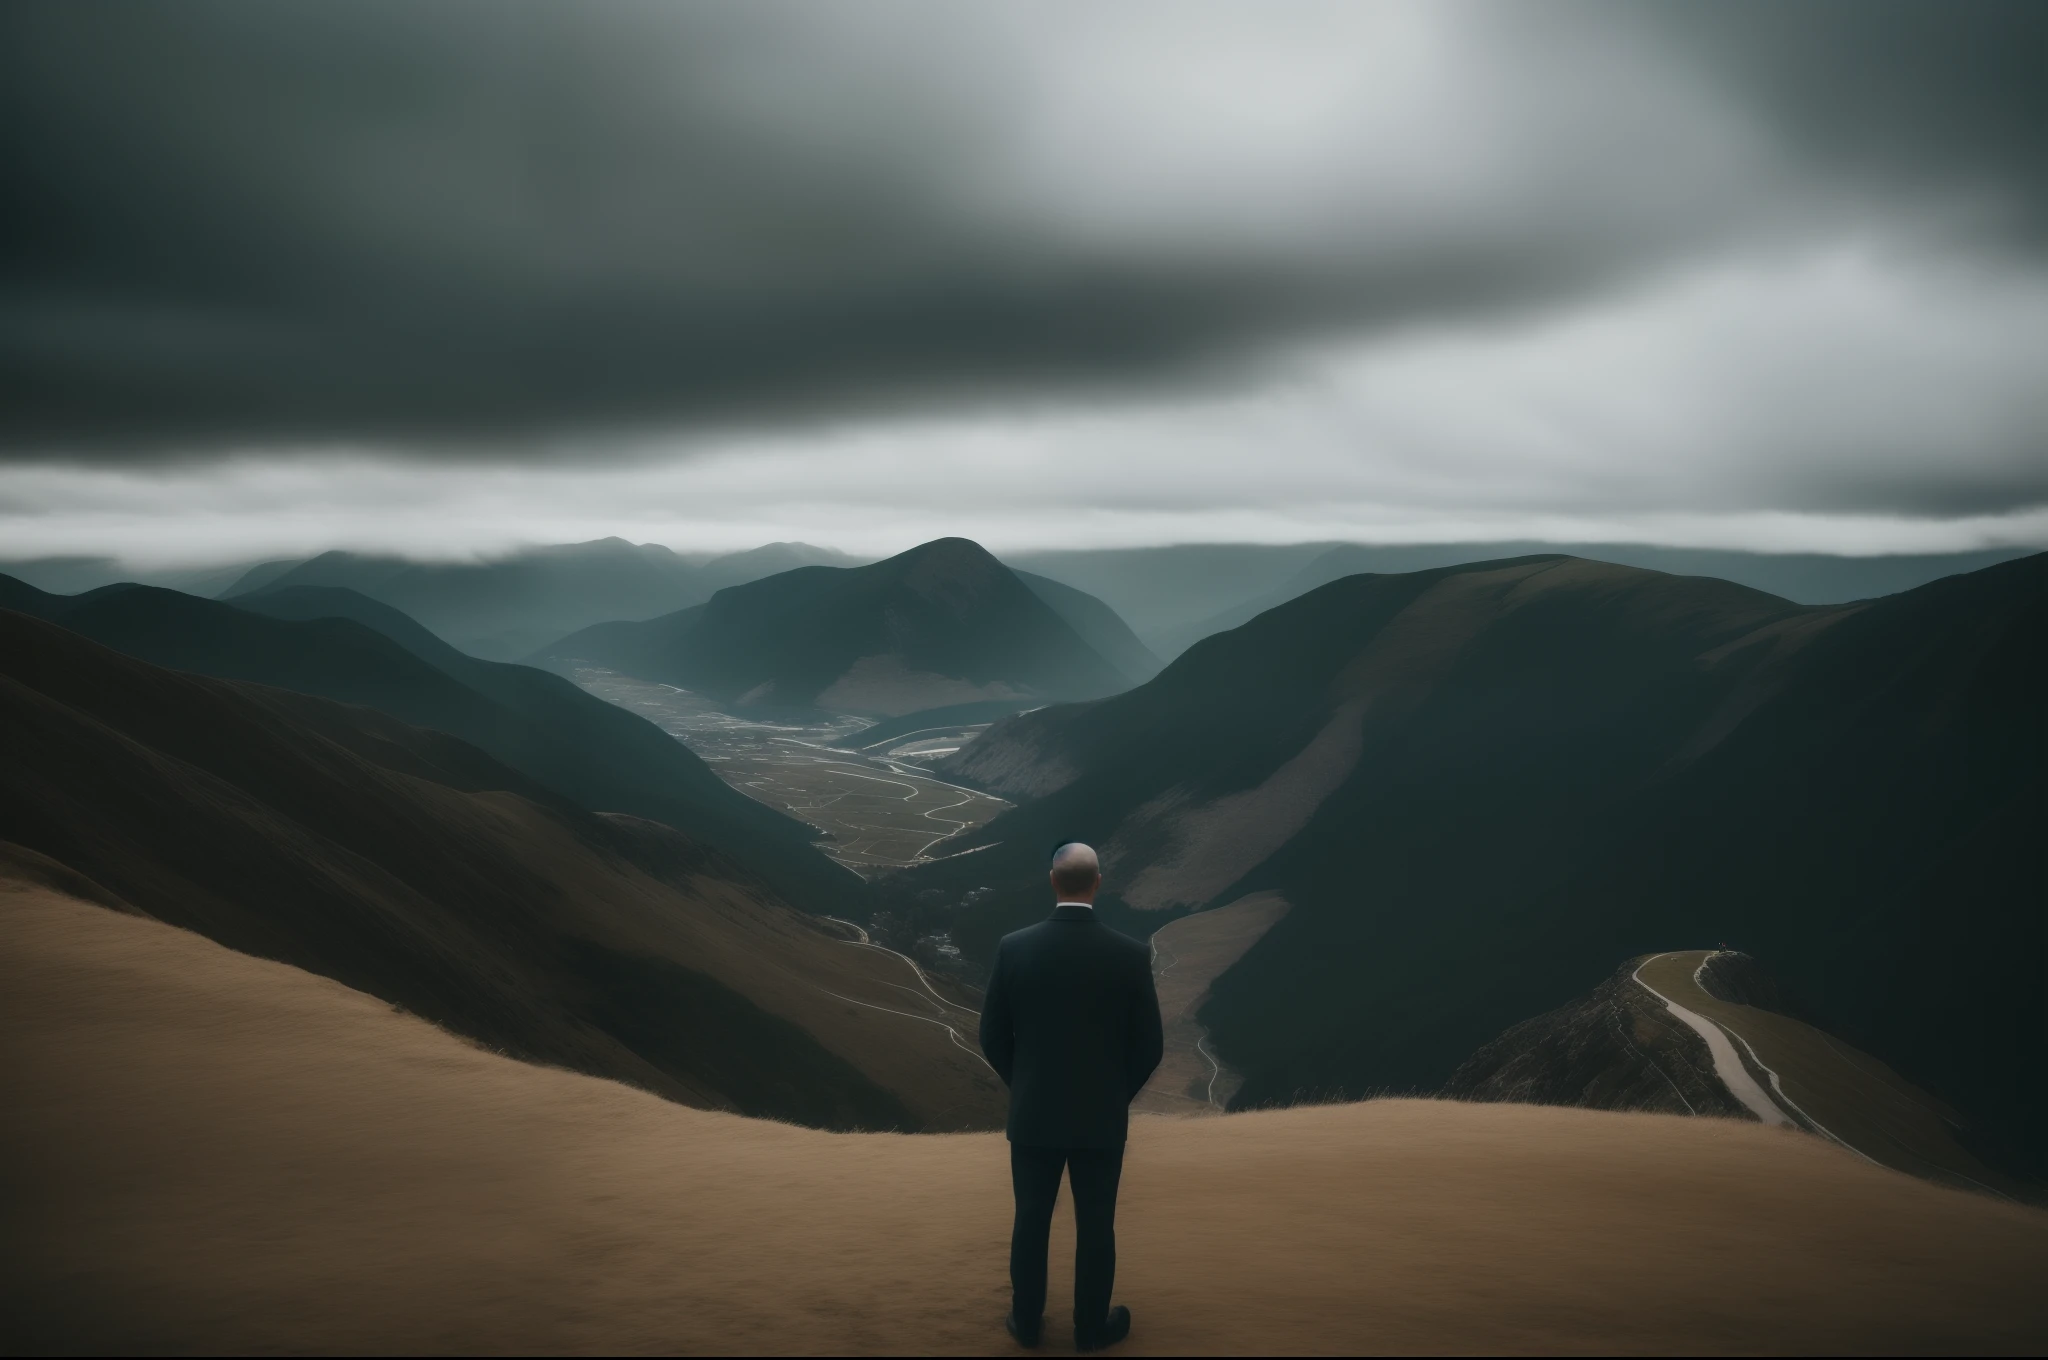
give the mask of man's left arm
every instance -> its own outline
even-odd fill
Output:
[[[1002,949],[999,945],[981,1012],[978,1037],[984,1057],[1007,1086],[1011,1084],[1015,1046],[1014,1029]]]

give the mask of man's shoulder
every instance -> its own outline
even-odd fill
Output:
[[[1042,935],[1053,923],[1049,920],[1041,920],[1003,935],[998,943],[998,951],[1024,944]]]
[[[1097,919],[1083,922],[1064,921],[1054,918],[1046,918],[1002,936],[998,944],[998,951],[1023,948],[1057,934],[1063,938],[1079,927],[1092,947],[1124,952],[1149,960],[1151,949],[1147,942],[1137,940]]]
[[[1115,929],[1105,929],[1104,933],[1110,936],[1116,949],[1124,956],[1127,962],[1149,973],[1151,967],[1153,950],[1149,941],[1142,941]]]

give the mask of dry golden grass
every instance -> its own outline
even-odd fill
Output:
[[[0,1350],[1004,1352],[1006,1155],[999,1135],[833,1135],[686,1108],[610,1082],[499,1059],[329,980],[224,950],[196,936],[26,885],[0,894],[0,1032],[6,1033]],[[1519,1107],[1395,1101],[1206,1119],[1136,1119],[1123,1202],[1120,1295],[1138,1319],[1127,1353],[1437,1351],[2017,1351],[2048,1348],[2048,1216],[1875,1168],[1808,1136],[1730,1122]],[[1065,1343],[1055,1296],[1051,1347]]]

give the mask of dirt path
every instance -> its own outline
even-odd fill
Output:
[[[1164,1026],[1165,1052],[1161,1065],[1132,1106],[1135,1111],[1159,1114],[1221,1114],[1243,1079],[1217,1059],[1208,1046],[1206,1033],[1196,1017],[1212,982],[1231,966],[1286,913],[1287,903],[1278,893],[1260,893],[1241,898],[1224,906],[1173,921],[1152,935],[1154,977]]]
[[[1001,1331],[1010,1187],[1001,1135],[833,1135],[680,1107],[626,1087],[487,1054],[359,992],[150,922],[38,891],[0,894],[0,1067],[7,1095],[0,1144],[0,1351],[877,1353],[1016,1354]],[[1119,1297],[1137,1317],[1125,1354],[1575,1352],[2039,1353],[2048,1348],[2048,1215],[1874,1168],[1817,1139],[1734,1121],[1410,1100],[1187,1120],[1134,1119],[1119,1222]],[[1046,1354],[1067,1349],[1065,1270],[1055,1270]],[[1070,1218],[1055,1224],[1054,1260],[1071,1260]]]
[[[1660,960],[1679,956],[1666,953],[1647,960],[1634,971],[1632,979],[1664,1004],[1672,1015],[1699,1035],[1708,1047],[1716,1075],[1732,1096],[1764,1124],[1793,1126],[1795,1121],[1752,1076],[1736,1053],[1728,1035],[1717,1024],[1682,1006],[1642,978],[1643,968]]]
[[[1957,1138],[1962,1119],[1933,1095],[1912,1085],[1880,1061],[1791,1016],[1723,1000],[1703,988],[1698,974],[1713,951],[1673,951],[1644,959],[1634,979],[1707,1041],[1718,1074],[1734,1096],[1766,1122],[1805,1128],[1874,1163],[1999,1196],[2018,1197],[2023,1189],[1980,1161]]]
[[[907,967],[922,990],[902,989],[930,1003],[936,1009],[936,1017],[895,1010],[846,997],[838,999],[944,1028],[954,1046],[970,1054],[985,1068],[993,1072],[979,1048],[978,1039],[969,1040],[949,1021],[956,1020],[978,1029],[979,1013],[940,994],[924,970],[908,956],[874,943],[864,927],[843,918],[828,916],[824,918],[857,932],[857,939],[845,941],[851,947],[868,949],[898,960]]]

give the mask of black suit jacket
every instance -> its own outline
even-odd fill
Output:
[[[1127,1137],[1128,1105],[1159,1064],[1162,1054],[1162,1026],[1147,946],[1101,924],[1090,908],[1063,904],[1047,920],[1002,938],[981,1017],[980,1040],[985,1056],[1011,1090],[1007,1134],[1012,1143],[1053,1148],[1101,1148],[1121,1146]]]

